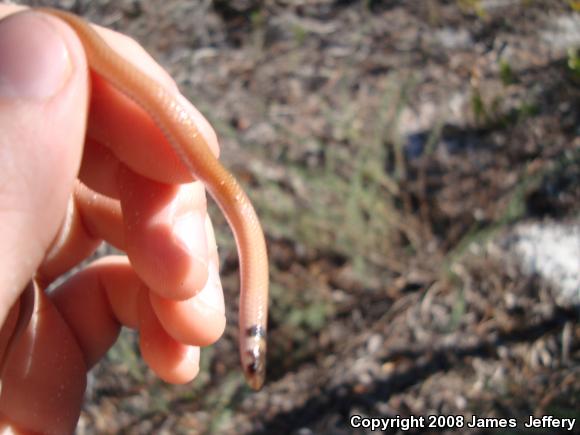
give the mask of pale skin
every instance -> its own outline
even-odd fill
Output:
[[[74,32],[58,19],[35,12],[18,13],[19,7],[0,4],[0,19],[13,15],[0,23],[0,45],[11,34],[20,41],[41,23],[61,41],[65,65],[60,83],[57,77],[54,92],[41,98],[19,98],[0,95],[0,282],[0,362],[2,366],[2,392],[0,398],[0,428],[11,426],[19,430],[70,432],[75,428],[86,382],[86,374],[115,341],[122,325],[140,330],[141,357],[160,378],[171,383],[189,383],[199,371],[199,347],[216,342],[225,328],[224,301],[218,274],[218,256],[211,222],[206,213],[205,188],[193,179],[147,114],[101,79],[93,77],[89,106],[89,84],[83,48]],[[97,31],[119,52],[168,88],[178,92],[173,80],[132,39],[99,27]],[[67,281],[48,297],[40,290],[86,257],[102,239],[133,255],[131,264],[124,256],[102,258]],[[9,358],[3,361],[7,341],[14,331],[17,309],[31,308],[31,326],[19,334]],[[219,151],[216,135],[210,125],[193,106],[188,106],[191,117],[216,156]],[[32,402],[22,390],[39,399]],[[35,287],[28,285],[34,277]]]

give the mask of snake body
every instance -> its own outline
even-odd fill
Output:
[[[241,363],[247,383],[256,391],[262,387],[265,375],[266,331],[268,304],[268,260],[265,239],[258,217],[249,199],[235,178],[216,158],[185,109],[175,96],[113,50],[86,21],[75,15],[60,10],[40,8],[40,11],[57,17],[65,22],[75,31],[83,45],[90,69],[103,78],[146,111],[163,133],[175,151],[194,177],[203,183],[224,214],[235,237],[240,266],[239,345]]]

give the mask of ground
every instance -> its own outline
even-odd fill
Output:
[[[578,2],[563,0],[366,0],[240,0],[140,2],[99,0],[22,3],[60,6],[134,37],[174,76],[183,91],[211,121],[220,136],[223,160],[245,185],[265,226],[271,259],[271,290],[268,381],[262,392],[252,393],[243,383],[237,357],[237,259],[231,236],[216,208],[212,214],[218,229],[229,324],[223,339],[203,351],[201,375],[192,384],[176,387],[157,381],[139,359],[133,333],[126,330],[105,361],[93,370],[78,433],[248,433],[341,434],[364,433],[348,426],[350,415],[390,417],[441,415],[517,418],[519,427],[531,416],[574,417],[580,427],[580,298],[561,300],[557,283],[526,273],[511,245],[520,225],[555,225],[575,233],[580,217],[580,51],[580,15]],[[451,432],[450,422],[429,432]]]

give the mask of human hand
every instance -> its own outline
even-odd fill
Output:
[[[194,181],[147,114],[97,76],[92,75],[90,84],[81,44],[71,29],[55,18],[35,12],[24,12],[0,20],[0,273],[0,374],[2,381],[0,396],[0,427],[12,426],[37,432],[72,433],[80,411],[88,371],[116,340],[121,325],[139,329],[142,358],[164,381],[181,384],[195,378],[199,368],[199,347],[217,341],[225,326],[224,301],[218,274],[217,251],[211,223],[206,213],[204,186]],[[133,40],[100,27],[98,31],[113,47],[173,92],[178,92],[173,81]],[[42,289],[93,252],[102,239],[127,252],[129,257],[115,256],[98,260],[47,295]],[[218,146],[214,131],[200,113],[190,106],[190,112],[206,140],[217,155]],[[17,12],[16,6],[0,5],[0,18]]]

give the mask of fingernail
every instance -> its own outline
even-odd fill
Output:
[[[10,16],[0,21],[0,98],[41,100],[46,99],[56,94],[63,86],[71,71],[71,65],[66,43],[55,26],[49,20],[38,13],[32,12],[24,12]]]

